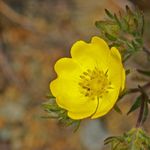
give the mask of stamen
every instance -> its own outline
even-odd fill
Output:
[[[108,75],[107,76],[108,69],[105,73],[101,70],[98,69],[100,68],[95,67],[94,70],[92,70],[88,69],[88,70],[83,72],[80,76],[81,80],[79,83],[80,88],[81,92],[84,96],[89,97],[92,99],[95,99],[95,97],[100,98],[102,97],[104,93],[108,93],[110,89],[112,89],[111,83],[108,79],[107,77]]]
[[[83,72],[84,75],[88,75],[88,73],[87,72]]]
[[[82,75],[80,75],[80,78],[82,79],[86,78]]]

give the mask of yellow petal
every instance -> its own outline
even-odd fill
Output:
[[[122,61],[120,52],[118,50],[116,47],[112,47],[111,50],[112,54],[121,61]]]
[[[91,117],[93,113],[94,113],[97,106],[97,101],[93,100],[94,101],[88,100],[87,102],[81,105],[81,104],[75,109],[77,110],[72,111],[68,111],[68,116],[73,119],[78,120],[83,119],[89,117]]]
[[[125,88],[126,76],[125,69],[123,67],[122,72],[122,82],[121,91],[119,92],[122,92]]]
[[[82,71],[80,67],[73,59],[69,58],[62,58],[58,60],[55,65],[54,68],[58,76],[64,76],[62,77],[67,78],[71,76],[76,77],[80,76],[78,75],[81,74]]]
[[[56,62],[55,66],[55,70],[57,73],[58,77],[50,83],[50,89],[52,93],[56,98],[56,101],[59,106],[69,111],[68,114],[70,114],[70,117],[74,119],[80,119],[81,117],[84,118],[90,116],[93,112],[96,106],[95,102],[87,100],[83,94],[82,96],[79,86],[79,80],[82,70],[81,70],[79,65],[73,60],[70,58],[63,58]],[[78,118],[77,116],[78,113]]]
[[[92,117],[92,119],[100,117],[104,115],[110,111],[116,102],[119,95],[119,87],[118,89],[116,88],[114,89],[113,89],[104,95],[103,96],[100,100],[99,98],[99,105],[96,112]]]
[[[75,60],[82,66],[86,69],[92,69],[96,67],[99,67],[106,70],[109,59],[110,51],[108,46],[105,42],[105,41],[100,38],[96,37],[93,37],[91,43],[86,43],[83,41],[79,41],[74,44],[71,49],[71,55],[74,60]]]
[[[96,44],[100,46],[98,47],[101,47],[101,52],[109,53],[109,48],[107,43],[101,38],[100,37],[94,36],[91,41],[92,44]]]
[[[66,109],[67,110],[71,113],[72,112],[74,114],[82,114],[87,117],[91,115],[94,110],[96,106],[96,105],[95,101],[92,101],[88,99],[82,94],[81,93],[78,86],[79,86],[77,82],[67,79],[61,78],[57,78],[57,79],[51,82],[50,87],[52,94],[56,97],[56,101],[58,105],[62,108]],[[73,119],[73,116],[72,117]]]
[[[120,82],[121,80],[121,85],[119,86],[121,86],[120,91],[121,93],[124,89],[125,87],[125,71],[122,64],[122,61],[120,53],[117,48],[113,47],[111,49],[111,54],[114,56],[112,61],[110,62],[116,62],[115,66],[117,67],[114,67],[118,69],[117,70],[115,69],[112,70],[111,74],[114,74],[113,80],[115,76],[117,77],[118,77],[118,84],[120,84],[119,80]],[[118,72],[118,75],[117,74],[115,75],[115,72]],[[113,68],[113,67],[111,64],[112,68]],[[120,61],[117,61],[118,60]]]
[[[80,92],[78,86],[79,86],[77,81],[75,80],[64,78],[58,77],[60,78],[58,78],[54,80],[50,83],[50,88],[53,95],[57,98],[58,98],[58,103],[64,107],[66,107],[70,108],[70,104],[71,106],[72,108],[72,103],[74,104],[79,101],[77,100],[73,100],[75,99],[79,97],[80,97]]]
[[[108,78],[112,85],[116,87],[119,87],[121,90],[123,87],[123,85],[124,81],[122,81],[126,78],[124,78],[123,69],[124,71],[123,66],[121,61],[121,57],[117,49],[115,48],[111,48],[111,54],[109,59],[110,59],[108,66]]]

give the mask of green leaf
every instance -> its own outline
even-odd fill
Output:
[[[117,37],[120,31],[118,30],[120,30],[118,26],[114,21],[107,20],[105,21],[97,21],[96,20],[95,25],[99,30],[100,28],[100,30],[102,34],[103,36],[104,34],[104,37],[108,35],[106,34],[110,34],[110,36],[113,36],[109,38],[111,42],[112,39],[113,41],[117,40]]]
[[[49,93],[45,96],[49,99],[54,98],[56,98],[54,96]]]
[[[134,48],[134,51],[138,51],[141,46],[139,45],[140,44],[135,41],[133,41],[131,42]]]
[[[108,144],[112,145],[111,146],[111,150],[150,150],[149,148],[150,146],[150,137],[140,128],[134,128],[120,136],[115,136],[109,137],[104,141],[105,145]]]
[[[130,69],[126,69],[125,72],[126,76],[127,75],[130,73]]]
[[[122,114],[122,112],[120,108],[119,108],[117,104],[115,104],[114,107],[114,109],[117,113]]]
[[[100,29],[101,35],[101,36],[109,42],[109,45],[118,45],[118,48],[126,60],[132,55],[138,51],[142,49],[143,45],[143,39],[142,35],[144,23],[143,13],[137,9],[134,11],[132,11],[127,5],[126,8],[126,12],[121,14],[114,14],[109,11],[110,10],[105,9],[105,11],[108,17],[110,17],[106,20],[102,21],[97,21],[95,24],[98,29]]]
[[[96,21],[95,24],[95,26],[99,29],[103,30],[104,32],[108,30],[106,29],[109,28],[113,26],[115,24],[110,21]]]
[[[81,122],[81,120],[78,120],[74,123],[75,125],[73,132],[75,132],[79,129]]]
[[[49,112],[51,111],[52,112],[60,111],[60,107],[58,107],[58,105],[51,103],[43,103],[42,105],[43,109]]]
[[[127,41],[126,40],[126,45],[129,50],[127,51],[131,50],[129,51],[132,52],[134,48],[131,42]]]
[[[142,38],[137,38],[134,40],[140,44],[138,45],[143,45],[143,41]]]
[[[130,109],[127,114],[128,115],[132,112],[136,110],[136,109],[140,107],[141,103],[141,94],[139,97],[138,96],[136,100]]]
[[[137,69],[138,72],[146,76],[149,76],[150,78],[150,71],[145,70]]]
[[[146,120],[148,116],[149,111],[148,102],[149,101],[145,102],[144,111],[143,118],[142,122],[144,123]]]
[[[95,21],[95,25],[97,28],[101,28],[101,26],[100,21]]]
[[[132,55],[131,53],[127,54],[123,59],[123,63],[127,61]]]
[[[105,35],[107,38],[108,39],[112,41],[116,41],[118,39],[116,37],[108,33],[105,33]]]
[[[106,15],[112,19],[115,17],[113,15],[109,10],[105,9],[105,13],[108,14]]]
[[[114,14],[114,18],[119,27],[121,28],[122,26],[120,21],[116,14]]]
[[[42,104],[43,109],[49,114],[46,116],[42,116],[42,118],[48,119],[52,118],[50,119],[57,119],[59,123],[63,124],[61,125],[69,126],[73,125],[74,131],[74,132],[77,131],[78,127],[79,129],[80,123],[82,121],[78,120],[75,120],[68,117],[67,110],[60,108],[57,104],[54,98],[52,99],[51,99],[47,102]]]
[[[133,15],[132,11],[131,10],[127,4],[126,6],[126,10],[127,14],[132,15]]]
[[[115,136],[111,136],[109,137],[104,140],[104,145],[106,145],[112,142],[118,138]]]

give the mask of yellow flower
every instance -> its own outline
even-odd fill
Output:
[[[55,70],[57,74],[57,78],[50,83],[50,87],[52,94],[56,97],[56,101],[59,106],[64,109],[68,110],[68,116],[73,119],[81,119],[89,117],[93,118],[97,118],[104,115],[111,110],[117,100],[120,92],[124,89],[125,83],[125,72],[122,63],[120,54],[115,47],[109,48],[107,44],[104,40],[96,36],[92,38],[91,43],[87,43],[83,41],[78,41],[72,46],[71,51],[71,58],[62,58],[56,62],[55,66]]]

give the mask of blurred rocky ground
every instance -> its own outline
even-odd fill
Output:
[[[55,76],[53,66],[56,60],[64,56],[69,56],[69,51],[72,44],[77,40],[81,39],[89,41],[92,35],[99,35],[99,32],[94,25],[94,22],[105,17],[104,10],[106,8],[115,12],[119,10],[124,11],[125,4],[126,5],[132,6],[132,4],[125,0],[103,0],[99,1],[95,0],[36,0],[28,0],[24,1],[16,0],[1,0],[0,3],[0,150],[97,150],[101,148],[102,150],[103,140],[109,135],[115,134],[116,135],[128,130],[135,124],[137,112],[127,117],[125,114],[129,108],[134,99],[135,95],[131,97],[127,97],[119,104],[123,110],[124,114],[122,116],[113,111],[104,117],[100,118],[100,122],[96,120],[92,122],[88,120],[81,124],[81,128],[75,133],[73,133],[71,128],[64,128],[54,120],[48,120],[40,118],[45,114],[40,105],[47,100],[46,96],[49,92],[49,83]],[[143,10],[146,15],[146,27],[145,41],[147,41],[147,46],[150,47],[150,30],[148,30],[150,23],[150,4],[146,0],[142,3],[134,1]],[[146,67],[150,65],[145,63],[146,56],[140,58],[145,54],[137,54],[137,58],[133,58],[128,66],[134,69],[142,64]],[[136,82],[130,82],[139,79],[135,73],[127,84],[132,88]],[[147,122],[145,125],[145,129],[150,132]],[[144,78],[140,80],[144,83]]]

